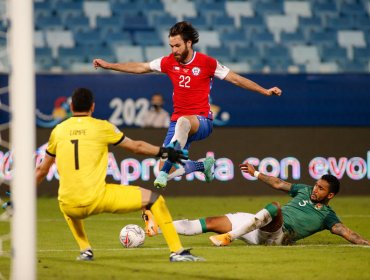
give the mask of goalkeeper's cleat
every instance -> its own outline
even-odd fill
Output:
[[[154,182],[154,186],[157,188],[165,188],[167,184],[168,173],[164,172],[165,171],[160,171],[159,175],[157,177]]]
[[[215,159],[212,157],[207,157],[204,161],[204,173],[206,182],[210,182],[214,179],[214,175],[213,166],[215,162]]]
[[[87,249],[87,250],[81,252],[79,256],[77,258],[78,261],[91,261],[95,258],[93,258],[93,253],[91,249]]]
[[[212,243],[216,246],[228,246],[232,241],[231,235],[228,233],[224,233],[226,234],[214,235],[209,237]]]
[[[145,231],[146,235],[150,237],[154,236],[158,234],[158,226],[155,220],[154,216],[150,210],[146,210],[144,211],[143,212],[142,217],[145,223]]]
[[[170,262],[198,262],[205,261],[205,259],[204,258],[192,255],[190,252],[191,249],[183,249],[182,251],[170,254]]]

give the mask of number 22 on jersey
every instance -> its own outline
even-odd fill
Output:
[[[191,79],[190,76],[180,75],[179,78],[179,86],[182,87],[186,88],[190,88],[190,85],[189,84]]]

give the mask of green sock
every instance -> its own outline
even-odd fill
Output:
[[[202,233],[204,233],[208,232],[206,224],[205,218],[200,218],[199,221],[201,225],[202,229]]]

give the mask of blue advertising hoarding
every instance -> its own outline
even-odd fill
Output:
[[[370,75],[366,74],[324,75],[256,75],[245,76],[267,88],[277,86],[283,90],[283,95],[279,97],[274,96],[268,97],[236,87],[230,83],[215,79],[211,93],[211,100],[212,110],[216,112],[215,125],[236,127],[247,126],[370,126]],[[166,76],[161,74],[151,74],[139,75],[106,73],[106,74],[64,75],[37,75],[37,113],[38,125],[42,127],[52,127],[61,119],[68,115],[68,98],[75,87],[86,87],[92,89],[95,94],[97,104],[95,112],[95,117],[109,120],[120,127],[136,127],[141,125],[144,113],[149,109],[151,95],[156,92],[163,93],[165,100],[165,108],[168,112],[172,113],[172,84]]]

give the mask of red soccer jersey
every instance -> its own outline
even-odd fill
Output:
[[[222,80],[229,71],[229,69],[219,64],[217,60],[204,54],[195,51],[192,60],[185,64],[180,63],[176,61],[173,54],[168,55],[170,56],[160,58],[151,62],[151,69],[162,72],[167,74],[171,80],[173,85],[173,101],[174,111],[171,118],[172,121],[176,121],[180,116],[189,115],[199,115],[208,117],[210,112],[209,96],[214,75]]]

